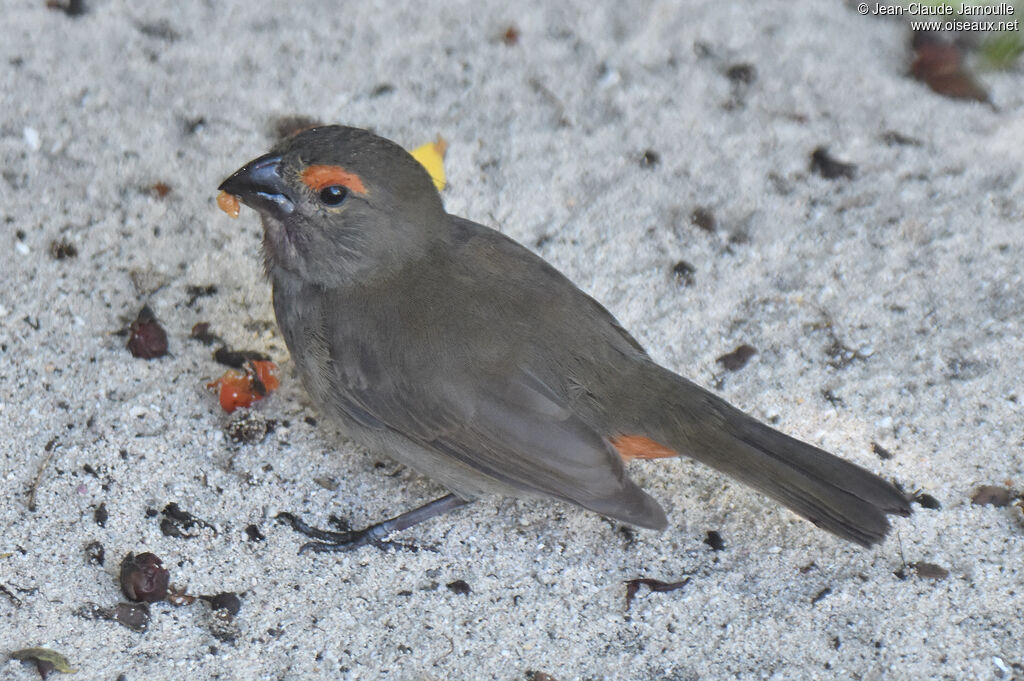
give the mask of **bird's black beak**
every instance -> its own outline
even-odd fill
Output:
[[[220,184],[219,190],[235,196],[243,203],[261,212],[279,219],[285,218],[295,210],[295,203],[288,193],[288,189],[280,172],[281,157],[274,154],[267,154],[250,162],[238,170]]]

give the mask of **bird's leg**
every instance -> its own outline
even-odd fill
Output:
[[[448,512],[470,503],[452,493],[417,508],[360,530],[330,531],[311,527],[291,513],[281,512],[276,517],[287,521],[294,530],[316,541],[307,542],[300,549],[300,554],[310,550],[319,553],[351,551],[366,545],[373,545],[382,550],[391,547],[417,550],[416,545],[387,541],[388,534],[405,529],[428,519]]]

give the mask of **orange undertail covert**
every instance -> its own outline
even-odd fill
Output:
[[[679,456],[677,452],[649,438],[639,435],[622,435],[610,439],[611,443],[625,462],[634,459],[650,459],[672,457]]]

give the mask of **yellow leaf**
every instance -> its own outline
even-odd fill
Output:
[[[439,135],[436,141],[421,146],[410,152],[413,157],[423,165],[430,175],[438,191],[444,190],[446,183],[446,176],[443,161],[448,145],[447,141]]]
[[[67,658],[57,652],[46,648],[36,647],[18,650],[11,653],[10,657],[14,659],[52,665],[52,668],[61,673],[72,673],[78,670],[70,667]]]

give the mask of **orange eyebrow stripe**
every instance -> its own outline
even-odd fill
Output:
[[[302,173],[302,181],[314,191],[319,191],[330,186],[341,185],[356,193],[365,194],[367,189],[358,175],[350,172],[339,166],[333,165],[313,165],[306,168]]]
[[[662,458],[678,456],[677,452],[649,438],[639,435],[621,435],[610,439],[611,443],[625,462],[634,459],[645,459]]]

